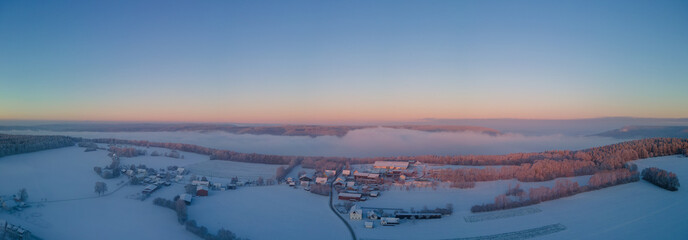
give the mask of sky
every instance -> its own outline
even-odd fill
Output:
[[[688,118],[688,2],[680,1],[46,1],[0,0],[0,119],[103,121],[242,122],[251,123],[320,123],[465,118],[571,119],[616,116],[671,118]]]

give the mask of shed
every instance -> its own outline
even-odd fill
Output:
[[[184,193],[186,194],[180,194],[180,199],[181,199],[187,204],[185,205],[190,205],[192,201],[192,196],[189,194]]]

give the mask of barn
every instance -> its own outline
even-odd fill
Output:
[[[198,187],[197,185],[197,190],[196,195],[199,196],[208,196],[208,187],[203,185],[199,185]]]
[[[338,197],[339,200],[360,201],[364,201],[361,194],[359,193],[340,193]]]

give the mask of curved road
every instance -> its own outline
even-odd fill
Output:
[[[353,229],[347,221],[334,209],[333,204],[333,197],[335,190],[334,192],[333,182],[330,183],[331,190],[329,202],[329,206],[333,213],[345,224],[349,231],[351,235],[353,240],[357,240],[357,238]],[[336,174],[335,179],[339,176],[337,175]]]

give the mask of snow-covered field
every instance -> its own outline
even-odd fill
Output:
[[[227,178],[238,177],[244,180],[254,180],[260,177],[265,179],[274,178],[276,173],[276,169],[282,166],[286,167],[287,165],[256,164],[252,163],[236,162],[219,160],[210,160],[186,166],[193,174],[200,175]]]
[[[300,188],[293,188],[283,185],[273,185],[275,186],[252,187],[241,188],[235,191],[213,192],[210,197],[195,198],[193,203],[189,210],[189,218],[195,220],[200,224],[208,227],[210,232],[214,232],[223,227],[231,230],[240,236],[256,240],[285,239],[350,239],[350,234],[345,226],[328,207],[329,197],[322,196],[310,193]]]
[[[447,203],[452,203],[455,210],[453,215],[440,219],[407,221],[398,226],[388,227],[376,225],[376,229],[365,229],[362,221],[350,221],[360,239],[445,239],[475,237],[514,232],[557,224],[564,225],[565,230],[542,236],[541,239],[688,239],[688,196],[688,192],[685,188],[673,193],[642,181],[585,193],[528,207],[540,210],[518,216],[483,221],[469,222],[464,219],[465,216],[475,216],[468,211],[473,204],[491,202],[496,195],[503,193],[509,183],[514,184],[514,181],[478,182],[475,189],[439,189],[435,191],[430,189],[402,190],[393,190],[382,193],[381,197],[364,202],[362,206],[408,208],[413,207],[417,210],[425,206],[429,208],[442,207]],[[676,155],[635,161],[640,169],[653,166],[677,173],[680,182],[688,183],[688,158]],[[543,183],[521,183],[522,188],[526,189]],[[581,184],[587,183],[588,176],[574,178]],[[554,181],[548,181],[543,185],[551,186]]]
[[[528,207],[524,210],[495,212],[498,216],[473,215],[469,210],[472,205],[489,202],[517,181],[478,182],[474,189],[436,189],[416,188],[409,191],[396,187],[382,193],[380,197],[360,204],[370,207],[412,208],[416,209],[442,207],[451,202],[455,214],[441,219],[404,221],[400,226],[388,227],[376,225],[376,229],[365,229],[362,221],[350,221],[359,239],[447,239],[485,236],[505,233],[518,234],[546,233],[540,239],[688,239],[688,191],[682,188],[676,192],[670,192],[643,181],[585,193]],[[130,196],[140,192],[143,186],[125,186],[118,190],[118,183],[125,179],[104,180],[93,172],[93,166],[104,166],[111,162],[105,151],[83,152],[83,148],[69,147],[0,158],[0,195],[11,195],[24,186],[29,192],[29,201],[49,200],[41,206],[37,204],[19,213],[0,212],[0,218],[26,227],[36,235],[45,239],[198,239],[177,223],[174,211],[153,205],[151,200],[157,197],[171,198],[183,191],[183,184],[175,184],[155,192],[152,197],[144,201],[130,199]],[[259,187],[246,187],[233,191],[212,191],[209,197],[195,198],[189,209],[190,218],[214,232],[223,227],[249,239],[349,239],[349,234],[345,226],[328,208],[328,198],[282,185]],[[250,175],[274,176],[276,165],[250,164],[208,160],[207,156],[183,152],[185,159],[146,156],[122,159],[122,164],[145,164],[150,167],[160,168],[171,165],[193,168],[199,165],[212,169],[222,167],[214,164],[227,164],[232,175],[246,171]],[[653,166],[677,173],[680,182],[688,183],[688,157],[669,156],[635,161],[640,169]],[[93,191],[95,181],[106,181],[111,194],[98,198]],[[524,189],[536,186],[552,186],[554,181],[534,183],[520,183]],[[572,178],[582,185],[587,183],[589,176]],[[467,221],[466,216],[480,216],[478,221]],[[298,166],[289,176],[301,170]]]
[[[93,172],[93,167],[109,164],[110,160],[105,151],[83,152],[84,148],[68,147],[0,158],[0,195],[13,194],[19,189],[25,187],[29,195],[29,201],[39,201],[44,197],[49,201],[41,205],[35,204],[25,210],[11,214],[5,211],[0,211],[0,218],[27,228],[34,234],[44,239],[114,239],[194,239],[195,236],[187,232],[177,221],[174,211],[153,205],[150,199],[144,201],[128,199],[127,196],[141,192],[142,186],[126,186],[108,196],[95,198],[94,185],[96,181],[107,182],[109,192],[116,191],[117,183],[125,179],[104,180]],[[182,159],[176,165],[184,165]],[[136,158],[123,160],[123,163]]]

